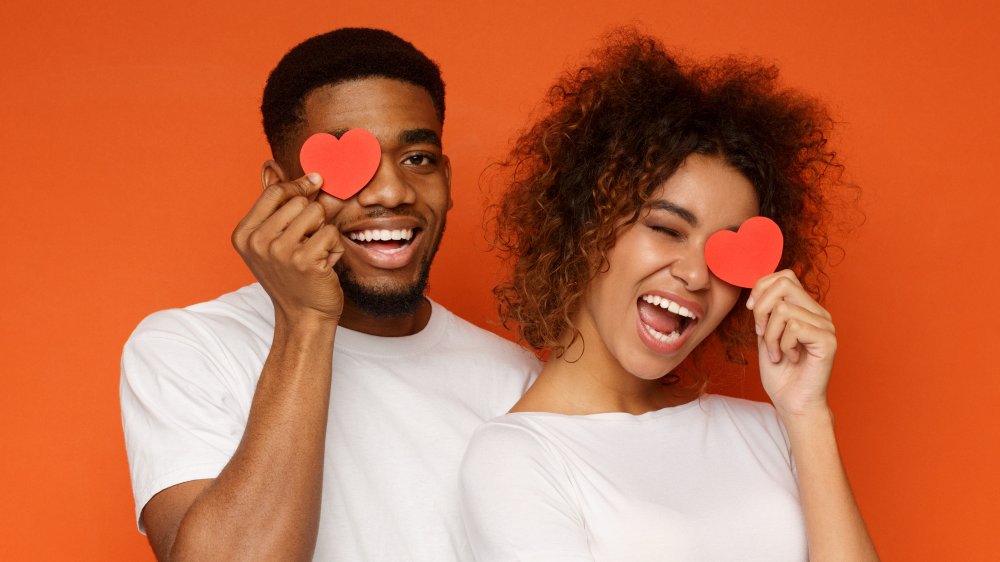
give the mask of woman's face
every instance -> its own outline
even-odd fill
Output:
[[[705,243],[711,234],[723,229],[736,229],[745,220],[759,213],[753,186],[744,176],[717,157],[692,154],[654,194],[649,205],[637,222],[623,230],[608,255],[609,269],[595,278],[585,296],[580,312],[584,317],[579,325],[592,325],[609,353],[627,372],[644,379],[656,379],[670,372],[715,329],[736,303],[741,290],[718,279],[707,268],[704,256]]]

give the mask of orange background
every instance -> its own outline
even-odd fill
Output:
[[[441,64],[449,90],[445,142],[455,168],[455,206],[431,279],[433,297],[480,325],[494,328],[495,310],[488,292],[498,270],[482,238],[480,174],[499,155],[558,73],[581,58],[612,25],[633,22],[696,57],[736,52],[754,54],[781,65],[786,83],[823,97],[841,122],[837,140],[853,181],[862,186],[867,223],[843,242],[847,258],[832,271],[831,308],[841,342],[832,394],[845,461],[875,540],[885,560],[998,560],[1000,401],[997,238],[999,142],[998,9],[959,1],[894,3],[902,8],[872,8],[865,2],[740,1],[688,2],[626,0],[467,2],[455,7],[436,2],[229,2],[83,3],[7,0],[0,6],[0,106],[2,279],[0,413],[0,558],[7,560],[151,560],[150,552],[135,526],[118,406],[120,347],[139,320],[151,311],[207,300],[252,280],[227,240],[231,230],[259,192],[259,164],[268,156],[257,109],[265,75],[289,47],[309,36],[342,25],[382,26],[409,39]],[[750,380],[746,393],[760,392]]]

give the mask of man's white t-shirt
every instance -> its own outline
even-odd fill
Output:
[[[325,457],[322,505],[315,559],[339,561],[428,561],[471,560],[471,553],[459,515],[458,468],[472,432],[483,422],[507,411],[521,397],[540,367],[534,357],[520,347],[462,320],[434,302],[428,325],[416,335],[392,338],[376,337],[342,328],[337,329]],[[186,308],[158,312],[145,319],[131,336],[123,351],[121,387],[122,416],[137,515],[153,495],[170,486],[195,479],[215,478],[229,461],[242,437],[256,385],[273,337],[273,306],[260,284],[253,284],[217,299]]]
[[[766,562],[803,561],[807,559],[805,530],[787,437],[771,405],[708,394],[687,404],[643,414],[609,413],[575,416],[546,413],[512,413],[488,422],[474,433],[461,469],[464,518],[478,562],[539,561],[643,562],[647,561]]]

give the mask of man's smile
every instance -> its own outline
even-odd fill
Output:
[[[414,225],[413,219],[405,218],[386,221],[344,231],[345,251],[373,268],[382,269],[400,269],[410,264],[421,244],[424,230]]]

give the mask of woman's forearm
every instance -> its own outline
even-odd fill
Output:
[[[832,412],[826,407],[807,413],[781,415],[791,442],[792,454],[797,468],[799,487],[807,531],[810,562],[839,561],[875,561],[879,559],[851,489],[842,463],[835,436]]]

